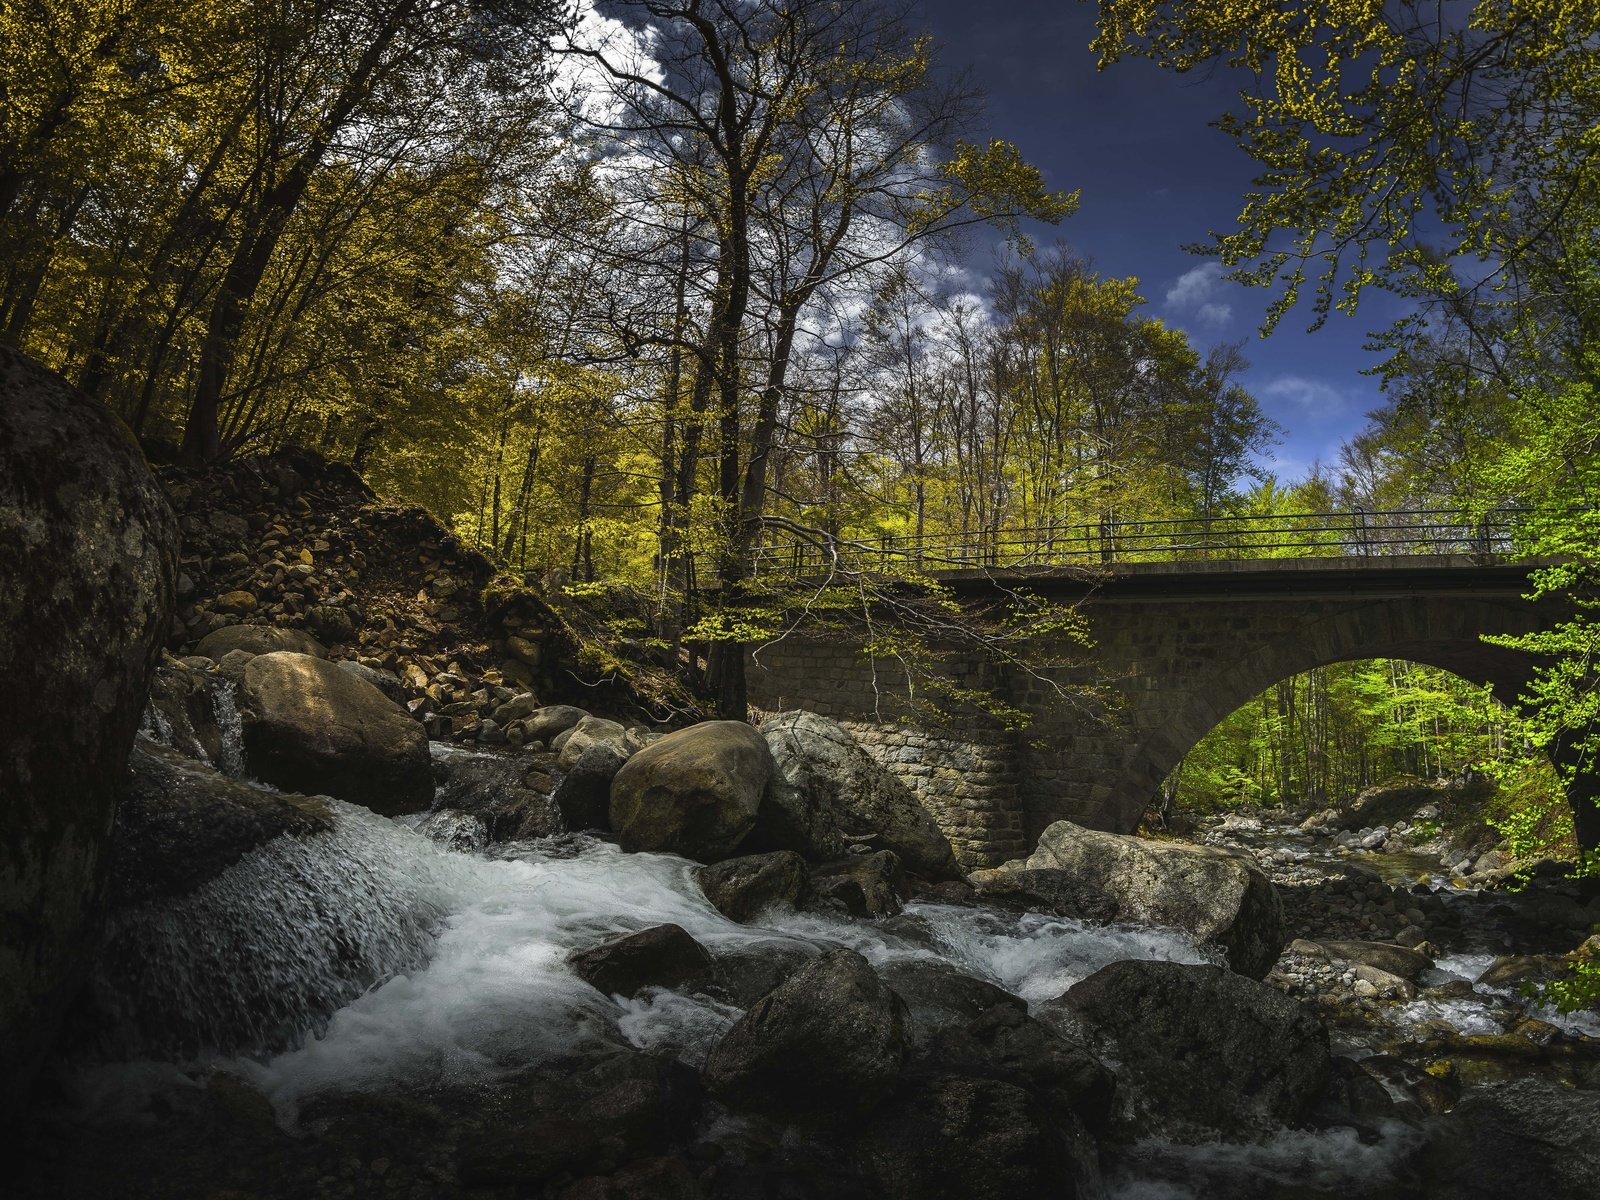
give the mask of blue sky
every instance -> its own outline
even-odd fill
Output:
[[[1082,190],[1081,210],[1056,228],[1041,226],[1031,232],[1041,244],[1063,239],[1106,275],[1137,276],[1152,313],[1186,330],[1199,346],[1241,339],[1252,366],[1245,382],[1285,432],[1265,466],[1286,482],[1302,477],[1315,459],[1334,466],[1340,444],[1364,425],[1364,415],[1381,399],[1376,380],[1360,373],[1378,360],[1363,348],[1369,331],[1385,327],[1397,313],[1393,301],[1374,295],[1354,318],[1334,313],[1320,331],[1305,333],[1311,317],[1308,303],[1291,312],[1269,339],[1257,332],[1270,295],[1223,281],[1216,262],[1184,253],[1183,245],[1207,240],[1209,231],[1231,229],[1252,175],[1252,161],[1208,121],[1237,103],[1238,77],[1217,71],[1203,77],[1169,74],[1143,61],[1125,60],[1102,72],[1090,50],[1096,6],[1076,0],[922,0],[916,15],[940,43],[940,62],[949,70],[967,69],[986,96],[989,132],[1015,142],[1055,188]],[[975,268],[987,263],[987,248],[974,247]]]

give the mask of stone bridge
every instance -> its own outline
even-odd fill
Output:
[[[1042,828],[1059,818],[1118,832],[1133,831],[1164,779],[1196,742],[1229,714],[1275,682],[1321,665],[1366,658],[1402,658],[1443,668],[1511,700],[1524,687],[1533,663],[1522,653],[1486,644],[1481,635],[1526,633],[1555,618],[1554,606],[1527,601],[1529,567],[1466,553],[1114,564],[1091,580],[1082,570],[1034,569],[951,571],[939,575],[959,596],[976,600],[1018,584],[1056,599],[1081,599],[1095,644],[1074,665],[1043,674],[990,661],[949,659],[946,667],[969,685],[985,687],[1032,716],[1029,728],[1014,734],[971,712],[936,725],[910,716],[902,675],[892,661],[871,658],[838,634],[798,632],[753,652],[748,678],[751,704],[763,709],[806,708],[837,718],[914,788],[946,829],[967,866],[989,865],[1028,853]],[[1582,780],[1573,799],[1581,835],[1599,833],[1592,781]],[[1109,690],[1109,704],[1071,700],[1086,684]]]

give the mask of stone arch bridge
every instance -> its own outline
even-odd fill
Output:
[[[1056,598],[1082,599],[1095,647],[1052,682],[1109,687],[1116,701],[1104,707],[1065,702],[1045,677],[991,662],[950,660],[947,667],[970,684],[987,688],[1032,716],[1030,728],[1013,734],[972,714],[936,726],[910,718],[894,664],[870,659],[836,635],[798,632],[754,652],[748,673],[751,703],[763,709],[808,708],[843,721],[874,755],[911,784],[948,832],[967,866],[989,865],[1030,852],[1042,828],[1058,818],[1123,833],[1133,830],[1169,772],[1214,725],[1274,682],[1324,664],[1367,658],[1402,658],[1441,667],[1511,700],[1524,688],[1533,664],[1525,654],[1484,643],[1484,634],[1521,634],[1558,618],[1553,603],[1527,601],[1529,567],[1479,553],[1112,563],[1088,581],[1082,571],[1029,567],[941,571],[938,576],[961,597],[978,598],[1017,584]],[[1593,780],[1581,779],[1573,799],[1581,836],[1600,834]]]

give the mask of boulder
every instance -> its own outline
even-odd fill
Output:
[[[584,710],[570,705],[555,705],[534,709],[523,721],[526,742],[540,741],[548,745],[557,737],[573,727],[590,715]]]
[[[612,781],[609,809],[610,823],[624,849],[675,853],[703,861],[715,861],[732,853],[753,827],[764,790],[772,774],[772,759],[765,740],[746,723],[712,720],[667,735],[630,757]]]
[[[879,979],[866,959],[852,950],[836,949],[820,955],[751,1007],[712,1048],[703,1075],[712,1094],[733,1107],[752,1110],[781,1119],[820,1122],[851,1119],[870,1111],[893,1091],[908,1050],[905,1004]]]
[[[1078,918],[1143,923],[1177,928],[1225,952],[1231,969],[1257,979],[1264,977],[1281,953],[1285,940],[1281,902],[1271,883],[1248,855],[1185,843],[1157,841],[1087,829],[1062,820],[1044,830],[1033,856],[972,875],[979,892]]]
[[[1423,972],[1433,966],[1432,959],[1419,951],[1385,943],[1357,940],[1326,940],[1315,944],[1330,958],[1371,967],[1415,984]]]
[[[903,910],[904,878],[897,858],[892,852],[884,850],[820,865],[812,870],[804,903],[807,908],[865,918],[893,917]]]
[[[550,795],[557,782],[552,774],[553,756],[543,754],[531,756],[514,751],[451,751],[433,764],[437,783],[436,808],[470,814],[483,823],[491,840],[504,841],[546,837],[566,831],[566,826]]]
[[[712,959],[706,950],[679,925],[664,924],[613,939],[599,946],[569,955],[568,962],[580,977],[605,994],[631,996],[647,986],[677,988],[691,980],[705,977],[712,967]]]
[[[1471,1089],[1452,1112],[1432,1124],[1428,1144],[1420,1165],[1428,1186],[1422,1194],[1427,1200],[1454,1200],[1458,1197],[1538,1196],[1543,1200],[1590,1200],[1600,1179],[1600,1091],[1575,1089],[1555,1080],[1530,1076]]]
[[[251,770],[264,781],[286,789],[334,796],[390,816],[427,809],[434,791],[426,733],[420,725],[373,686],[326,661],[305,654],[279,651],[254,656],[244,667],[240,703],[245,751]]]
[[[1475,981],[1478,985],[1499,989],[1515,991],[1525,984],[1547,983],[1562,978],[1567,972],[1567,959],[1559,955],[1531,955],[1527,956],[1501,956],[1496,958]]]
[[[795,850],[814,862],[839,859],[859,845],[893,851],[908,870],[929,879],[953,879],[962,877],[949,841],[906,785],[875,761],[837,721],[805,711],[790,711],[769,718],[759,727],[773,755],[776,770],[752,844],[763,848]]]
[[[611,1171],[644,1155],[656,1154],[689,1135],[704,1098],[692,1071],[678,1063],[638,1053],[611,1052],[598,1059],[552,1062],[490,1087],[486,1101],[495,1118],[482,1124],[468,1122],[461,1135],[457,1161],[461,1181],[471,1187],[491,1186],[529,1188],[555,1176]]]
[[[1391,825],[1397,821],[1410,818],[1418,809],[1437,799],[1440,793],[1429,783],[1413,777],[1399,777],[1366,789],[1326,823],[1331,828],[1352,831]]]
[[[807,883],[805,861],[793,851],[778,851],[770,853],[737,857],[695,869],[695,878],[706,898],[721,912],[735,922],[749,922],[774,905],[793,907],[799,902]]]
[[[206,635],[195,647],[195,654],[218,661],[231,651],[242,650],[252,655],[286,651],[326,658],[327,650],[316,638],[302,630],[271,626],[242,624],[225,626]]]
[[[562,770],[571,770],[587,749],[595,745],[607,745],[619,756],[626,760],[633,752],[633,747],[627,744],[627,729],[618,722],[593,716],[586,716],[551,741],[551,748],[559,753],[558,764]]]
[[[21,1100],[71,998],[83,982],[92,948],[92,929],[105,878],[105,854],[120,782],[173,609],[178,539],[177,523],[130,432],[112,413],[21,353],[0,344],[0,593],[0,872],[0,1116]]]
[[[406,688],[398,677],[390,672],[371,667],[352,660],[340,660],[335,664],[338,668],[351,674],[376,688],[396,704],[404,705],[410,696]]]
[[[109,903],[114,908],[188,894],[218,875],[255,848],[278,836],[305,837],[332,829],[331,815],[323,802],[303,796],[270,791],[228,779],[209,766],[161,746],[142,740],[129,757],[129,773],[118,809],[111,845]]]
[[[1037,1009],[1039,1019],[1117,1065],[1117,1079],[1126,1107],[1119,1112],[1137,1136],[1153,1133],[1184,1138],[1263,1132],[1300,1121],[1323,1091],[1331,1068],[1327,1031],[1304,1007],[1275,988],[1218,967],[1130,959],[1108,965]]]
[[[748,1009],[816,957],[819,952],[810,943],[775,938],[758,942],[742,942],[713,951],[713,968],[707,990],[742,1009]]]
[[[1072,1200],[1076,1197],[1101,1195],[1094,1148],[1088,1138],[1055,1115],[1037,1095],[1013,1082],[995,1078],[952,1076],[910,1082],[864,1131],[857,1153],[875,1186],[872,1194],[885,1200]]]
[[[493,712],[494,719],[502,725],[507,725],[514,721],[525,720],[541,708],[538,698],[532,691],[524,691],[498,705]]]
[[[910,1036],[915,1045],[922,1045],[942,1030],[961,1026],[997,1007],[1009,1007],[1021,1012],[1027,1011],[1024,1001],[992,983],[963,973],[945,962],[929,959],[900,959],[879,968],[880,977],[907,1005]]]
[[[575,830],[605,830],[609,828],[610,785],[627,758],[611,741],[597,741],[587,745],[568,769],[551,795],[551,799],[560,812],[567,828]]]
[[[1056,1112],[1096,1133],[1108,1126],[1114,1092],[1114,1077],[1095,1055],[1028,1014],[1022,1003],[1009,1001],[994,1005],[967,1021],[942,1028],[921,1047],[916,1065],[921,1070],[1002,1078],[1029,1089],[1045,1099]]]

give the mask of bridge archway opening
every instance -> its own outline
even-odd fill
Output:
[[[1148,827],[1170,828],[1202,815],[1250,805],[1305,813],[1344,806],[1367,788],[1401,776],[1436,781],[1485,773],[1496,786],[1452,790],[1452,822],[1464,828],[1475,824],[1512,833],[1520,851],[1573,852],[1573,819],[1560,779],[1549,759],[1531,748],[1517,715],[1503,703],[1509,681],[1488,678],[1481,643],[1473,647],[1435,647],[1424,660],[1394,657],[1340,659],[1277,679],[1220,719],[1179,755],[1163,779],[1144,820]]]

